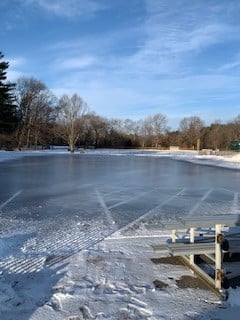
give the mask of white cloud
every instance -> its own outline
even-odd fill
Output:
[[[8,73],[7,80],[11,82],[15,82],[18,79],[24,76],[27,76],[24,72],[16,70],[9,70]]]
[[[97,63],[97,59],[95,57],[91,56],[83,56],[81,57],[67,58],[62,60],[58,60],[56,63],[56,67],[59,69],[69,70],[73,69],[74,70],[80,69],[84,69],[92,66]]]
[[[17,80],[19,78],[25,75],[26,75],[24,71],[22,71],[26,63],[26,62],[25,58],[21,57],[13,57],[6,60],[9,62],[9,67],[7,73],[7,77],[9,81],[13,82]]]
[[[202,4],[197,12],[194,4],[189,7],[184,6],[184,11],[181,7],[182,0],[176,0],[177,7],[165,0],[159,1],[147,1],[147,15],[145,23],[135,26],[128,30],[123,29],[116,31],[111,31],[103,37],[87,36],[78,41],[74,40],[64,41],[52,47],[54,50],[58,49],[65,50],[72,53],[79,51],[86,53],[86,57],[90,56],[94,51],[94,59],[90,58],[76,59],[69,59],[59,64],[66,68],[74,68],[74,64],[80,68],[90,66],[96,63],[97,60],[102,61],[107,61],[105,68],[117,74],[134,77],[148,77],[181,75],[191,72],[191,66],[188,62],[189,54],[192,58],[200,52],[216,44],[229,41],[235,37],[239,33],[238,29],[218,19],[213,19],[214,12],[209,13],[204,20],[197,14],[202,11]],[[132,53],[126,53],[123,47],[133,45]],[[134,44],[134,38],[141,37],[141,45]],[[115,56],[116,47],[120,52]],[[173,19],[169,17],[176,15]],[[96,51],[99,56],[95,56]],[[103,64],[97,67],[103,67]]]
[[[240,66],[240,59],[237,59],[237,60],[227,63],[221,66],[219,69],[220,72],[225,71],[235,71],[236,69],[239,70]]]
[[[216,114],[215,107],[220,104],[229,105],[239,98],[239,76],[230,71],[239,66],[239,57],[228,55],[229,61],[225,60],[224,53],[218,54],[216,44],[236,44],[235,40],[240,28],[225,17],[221,3],[217,6],[207,5],[208,0],[197,1],[187,0],[146,0],[146,14],[137,19],[138,23],[129,23],[127,27],[111,29],[104,33],[97,30],[93,33],[83,32],[83,34],[73,33],[73,37],[63,38],[61,42],[46,48],[45,62],[48,58],[49,62],[41,75],[47,80],[47,84],[57,95],[77,93],[90,105],[91,109],[101,115],[112,117],[143,117],[157,112],[161,112],[175,119],[190,115],[209,117]],[[89,7],[89,3],[102,4],[102,1],[72,2],[76,12],[71,12],[72,8],[66,8],[70,2],[64,1],[29,0],[55,14],[61,15],[62,10],[69,10],[66,16],[84,11],[93,14],[97,13],[98,8]],[[17,59],[14,63],[14,69],[20,68]],[[79,11],[75,8],[80,8],[84,3],[86,8]],[[216,54],[216,63],[212,64],[208,61],[214,61]],[[216,70],[218,65],[222,65],[221,69]],[[217,113],[221,115],[220,108]]]
[[[208,74],[194,75],[155,79],[149,76],[132,78],[122,74],[113,72],[104,74],[104,71],[94,70],[83,72],[76,72],[68,73],[58,82],[52,90],[60,95],[65,93],[71,94],[77,91],[89,105],[91,109],[100,115],[112,118],[141,118],[159,112],[165,114],[169,120],[169,125],[175,127],[184,116],[197,115],[207,121],[211,120],[214,121],[216,114],[220,117],[224,119],[225,106],[233,104],[234,100],[238,100],[239,94],[236,94],[239,84],[239,77],[214,74]]]
[[[101,2],[93,0],[24,0],[28,3],[37,5],[41,8],[57,16],[70,18],[79,16],[83,17],[88,18],[94,15],[99,11],[107,9],[107,6]]]
[[[25,58],[21,57],[15,57],[8,59],[8,60],[10,68],[14,68],[19,67],[24,65],[26,61]]]
[[[108,61],[105,64],[105,69],[123,76],[140,77],[146,77],[182,75],[191,70],[191,66],[188,62],[188,54],[191,54],[191,58],[200,52],[216,44],[229,41],[238,34],[239,30],[226,22],[213,18],[216,7],[213,11],[210,6],[209,13],[203,18],[197,14],[208,12],[208,11],[201,12],[204,5],[198,4],[199,8],[196,9],[196,4],[188,1],[176,0],[173,4],[164,0],[158,1],[146,0],[147,8],[147,14],[145,22],[134,26],[127,30],[123,28],[116,31],[110,31],[102,36],[87,35],[79,40],[76,39],[62,42],[52,46],[53,50],[64,50],[69,55],[75,56],[78,51],[87,55],[79,59],[72,58],[61,61],[60,65],[64,68],[74,69],[75,66],[79,68],[95,65],[97,61]],[[140,42],[135,43],[134,38],[141,38]],[[180,7],[184,2],[192,5]],[[132,50],[123,50],[129,46],[132,46]],[[94,52],[94,59],[87,57],[92,56]],[[103,67],[103,63],[96,67]],[[116,49],[118,52],[116,56]]]
[[[144,50],[150,52],[158,52],[160,56],[168,61],[173,56],[177,56],[181,59],[184,58],[184,54],[203,50],[218,43],[230,41],[234,38],[237,38],[240,30],[239,26],[233,25],[227,19],[223,19],[223,15],[216,15],[216,8],[205,1],[197,1],[175,0],[173,3],[165,0],[158,1],[150,0],[146,0],[146,3],[148,15],[146,22],[146,31],[149,39],[146,41]],[[225,7],[224,5],[221,10]]]

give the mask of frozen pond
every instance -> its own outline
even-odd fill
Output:
[[[176,266],[172,268],[151,264],[151,243],[159,243],[160,238],[145,239],[145,232],[152,236],[152,231],[148,227],[164,219],[173,219],[187,215],[208,215],[232,213],[238,213],[240,207],[239,184],[240,171],[207,165],[201,165],[178,160],[164,156],[146,155],[140,152],[133,154],[66,154],[33,156],[0,163],[0,212],[1,224],[0,251],[1,299],[0,318],[5,320],[16,319],[76,319],[70,315],[80,314],[79,306],[87,306],[96,314],[107,313],[106,317],[95,319],[124,319],[115,317],[127,305],[129,319],[136,319],[136,312],[142,315],[137,319],[184,319],[180,316],[185,312],[191,316],[193,304],[197,314],[206,306],[206,297],[213,299],[210,292],[195,290],[182,292],[171,279],[178,278],[182,271]],[[154,292],[152,282],[162,276],[169,284],[169,289]],[[159,300],[166,309],[159,309]],[[112,233],[112,238],[101,241]],[[185,294],[190,304],[186,307]],[[170,309],[174,316],[167,317]],[[120,233],[113,233],[120,228]],[[152,318],[151,313],[158,315]],[[168,279],[166,268],[170,274]],[[82,317],[87,320],[92,317]]]
[[[240,172],[228,169],[199,165],[171,159],[167,157],[149,157],[142,155],[111,155],[65,154],[34,157],[29,157],[1,163],[0,170],[0,188],[1,236],[24,233],[23,241],[24,245],[22,253],[48,256],[54,254],[68,255],[90,246],[98,242],[108,235],[143,216],[145,224],[152,223],[163,218],[173,219],[184,215],[205,214],[235,213],[239,208],[240,197],[238,192]]]
[[[31,157],[3,163],[0,167],[0,203],[1,215],[9,219],[38,220],[52,220],[65,219],[67,224],[71,220],[78,222],[85,220],[93,221],[100,217],[114,220],[119,228],[160,205],[162,214],[166,215],[187,214],[198,201],[204,201],[210,211],[220,207],[224,210],[233,210],[238,204],[238,197],[240,172],[232,170],[194,164],[162,157],[91,155],[69,155],[65,154],[42,157]]]

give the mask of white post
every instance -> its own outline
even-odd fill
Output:
[[[191,227],[190,230],[190,243],[194,243],[195,239],[195,228]],[[194,263],[194,254],[191,254],[190,257],[190,264],[193,265]]]
[[[175,243],[176,241],[176,231],[174,228],[172,231],[172,242]]]
[[[215,288],[217,289],[221,289],[222,275],[222,269],[221,262],[222,258],[221,251],[221,245],[219,241],[219,235],[221,232],[221,224],[216,224],[215,227]]]

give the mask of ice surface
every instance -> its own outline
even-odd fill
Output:
[[[187,153],[173,153],[134,151],[108,150],[92,151],[82,155],[71,155],[62,150],[38,152],[0,152],[0,174],[1,178],[0,213],[1,222],[0,259],[0,320],[23,319],[147,319],[237,319],[239,311],[239,289],[229,291],[229,301],[221,303],[210,291],[196,288],[181,289],[176,282],[184,275],[193,276],[188,269],[180,265],[154,264],[151,260],[153,253],[150,245],[161,243],[169,237],[168,232],[160,230],[150,231],[149,226],[159,223],[163,218],[171,220],[189,214],[212,215],[222,213],[239,213],[240,204],[239,187],[240,164],[238,155],[231,161],[222,157],[199,157],[195,152]],[[156,288],[153,283],[157,279],[166,285],[162,288]],[[226,170],[218,167],[225,167],[233,170]],[[202,164],[196,167],[193,163]],[[50,168],[52,162],[54,167]]]

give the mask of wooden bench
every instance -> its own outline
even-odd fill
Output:
[[[212,227],[215,225],[229,226],[240,226],[240,220],[239,215],[233,214],[220,214],[222,215],[218,215],[208,216],[208,215],[193,217],[186,217],[180,218],[181,223],[187,228],[195,227],[200,228],[205,228]]]
[[[192,254],[197,255],[206,253],[210,254],[215,252],[215,243],[213,242],[209,242],[203,243],[199,242],[197,243],[172,243],[168,245],[168,247],[169,251],[172,256],[177,256],[190,255]]]
[[[154,252],[157,254],[167,254],[173,256],[179,256],[183,257],[185,262],[198,274],[220,292],[222,291],[222,285],[224,274],[222,267],[222,251],[224,243],[229,246],[228,250],[231,251],[231,245],[234,252],[240,252],[240,238],[234,240],[232,239],[226,242],[222,233],[222,228],[225,227],[240,226],[240,217],[236,214],[223,214],[210,216],[205,215],[193,217],[194,216],[184,217],[173,222],[169,221],[161,221],[162,229],[172,230],[171,242],[161,245],[157,245],[153,246]],[[195,255],[208,255],[211,254],[214,265],[214,269],[215,279],[213,279],[200,268],[195,262]],[[213,237],[203,238],[201,242],[196,236],[196,229],[200,229],[202,228],[208,228],[214,231]],[[180,229],[187,229],[185,236],[181,239],[176,239],[176,232]],[[186,241],[186,235],[190,237]]]

